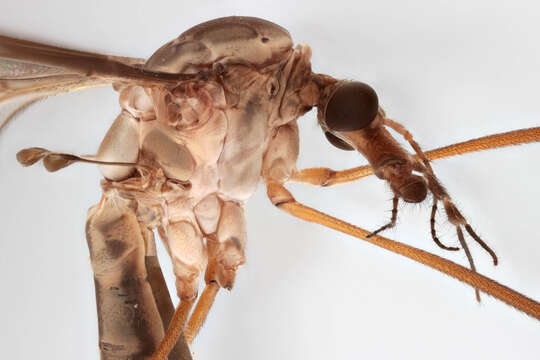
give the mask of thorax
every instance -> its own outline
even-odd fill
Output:
[[[262,161],[273,129],[294,120],[308,109],[301,99],[300,92],[308,81],[310,51],[308,47],[299,47],[283,62],[260,69],[244,64],[226,64],[220,81],[195,81],[182,83],[173,88],[157,87],[127,87],[120,90],[120,102],[124,112],[129,113],[137,123],[139,138],[139,153],[138,162],[150,169],[146,174],[140,172],[134,177],[107,185],[122,190],[123,194],[154,206],[163,207],[164,203],[179,204],[183,207],[192,208],[209,194],[215,194],[222,199],[243,202],[253,194],[261,177]]]

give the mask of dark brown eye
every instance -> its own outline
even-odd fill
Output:
[[[369,126],[376,116],[378,111],[378,98],[374,90],[366,84],[359,82],[347,82],[337,88],[335,92],[331,95],[325,110],[325,122],[329,129],[337,131],[350,131],[359,130]]]
[[[329,132],[325,132],[325,135],[327,139],[331,144],[340,149],[343,150],[349,151],[354,150],[354,148],[346,142]]]

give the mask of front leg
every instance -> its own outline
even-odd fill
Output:
[[[491,135],[450,145],[425,152],[426,158],[431,161],[466,154],[472,152],[481,151],[503,147],[512,146],[536,142],[540,142],[540,126],[534,128],[524,129]],[[318,186],[332,186],[352,182],[368,176],[373,175],[373,170],[369,164],[357,167],[339,171],[323,167],[303,169],[295,172],[290,179],[290,181],[298,182]]]

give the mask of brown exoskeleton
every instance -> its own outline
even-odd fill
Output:
[[[180,331],[196,295],[197,280],[208,260],[205,278],[207,287],[186,329],[186,336],[190,341],[200,326],[219,287],[232,287],[237,266],[242,264],[245,236],[241,205],[251,193],[261,174],[267,184],[269,196],[275,205],[297,216],[363,237],[371,234],[313,211],[296,202],[284,188],[283,183],[293,180],[325,185],[352,180],[368,174],[369,168],[337,173],[324,169],[296,171],[294,166],[298,150],[295,119],[315,105],[319,108],[321,126],[331,142],[343,147],[355,148],[366,156],[377,176],[388,181],[397,198],[413,202],[423,201],[429,189],[443,203],[457,229],[465,223],[434,176],[427,159],[479,149],[479,143],[493,147],[538,140],[538,129],[497,136],[497,141],[483,140],[460,146],[453,152],[436,152],[414,157],[404,150],[389,136],[383,125],[399,126],[386,117],[369,88],[361,84],[343,82],[311,72],[308,46],[293,48],[288,33],[276,25],[255,19],[226,18],[198,26],[162,48],[141,68],[136,61],[98,57],[91,54],[71,52],[3,38],[0,56],[46,65],[38,68],[45,77],[10,94],[21,95],[25,91],[48,93],[64,90],[104,83],[115,83],[120,92],[123,110],[100,147],[96,159],[116,164],[102,165],[104,199],[89,212],[88,235],[95,272],[101,324],[101,350],[104,355],[122,352],[141,357],[147,356],[157,344],[168,321],[163,304],[151,276],[150,283],[123,284],[125,277],[157,270],[152,250],[153,235],[148,228],[158,228],[174,261],[180,304],[171,330]],[[371,241],[447,272],[538,317],[538,304],[452,263],[380,237],[371,237]],[[48,169],[55,170],[76,161],[97,161],[36,149],[20,153],[20,161],[27,164],[43,159]],[[135,306],[137,313],[152,320],[142,329],[122,318],[110,317],[112,307]],[[345,91],[345,99],[359,87],[361,91],[352,98],[353,112],[358,99],[367,94],[366,106],[354,117],[333,115],[332,106],[341,112],[351,106],[351,101],[340,102],[340,93],[351,85],[353,92]],[[13,71],[16,80],[5,80],[8,91],[25,82]],[[168,340],[157,354],[163,357],[174,342]],[[124,299],[128,294],[140,294],[135,303]],[[68,70],[58,76],[58,68]]]

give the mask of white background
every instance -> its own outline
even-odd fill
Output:
[[[266,18],[288,29],[296,43],[307,43],[313,48],[313,70],[337,77],[365,81],[375,88],[387,113],[408,126],[425,150],[497,132],[539,125],[540,8],[536,1],[324,1],[284,1],[234,1],[227,4],[204,1],[125,1],[53,1],[3,0],[0,6],[0,30],[2,34],[84,50],[135,57],[148,57],[154,50],[188,28],[209,19],[231,15],[248,15]],[[196,359],[537,359],[540,346],[540,323],[485,295],[480,306],[474,300],[473,290],[451,278],[353,238],[290,217],[269,205],[262,187],[247,205],[248,234],[247,263],[239,273],[234,291],[220,293],[207,323],[192,348]],[[52,175],[39,166],[24,169],[15,162],[15,153],[24,147],[39,146],[82,154],[93,153],[119,110],[116,93],[107,87],[55,97],[33,106],[8,127],[0,139],[0,273],[1,285],[0,357],[8,359],[98,359],[97,330],[93,282],[84,232],[86,209],[100,199],[99,172],[94,166],[75,165]],[[480,235],[497,251],[501,264],[495,269],[479,246],[471,245],[478,267],[482,273],[533,298],[540,299],[540,236],[538,231],[540,194],[540,145],[535,144],[441,160],[433,168]],[[321,189],[300,185],[290,186],[297,199],[371,230],[383,224],[390,215],[392,193],[382,181],[372,177],[350,185]],[[358,154],[335,150],[326,142],[312,112],[301,118],[301,156],[298,167],[323,166],[341,169],[366,163]],[[443,252],[432,243],[429,232],[430,205],[400,207],[399,226],[385,235],[466,264],[465,254]],[[441,215],[438,220],[442,242],[456,245],[454,232]],[[164,271],[173,286],[169,258],[160,257]]]

